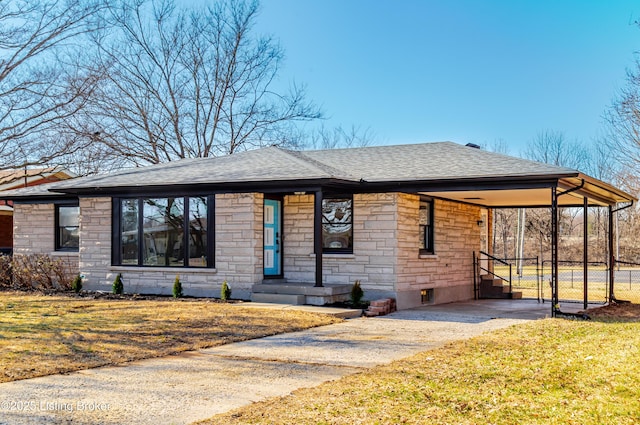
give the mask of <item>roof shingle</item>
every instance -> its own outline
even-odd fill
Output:
[[[484,151],[450,142],[439,142],[408,145],[380,146],[345,149],[306,151],[292,151],[271,147],[221,157],[188,159],[144,167],[124,170],[110,174],[93,176],[62,182],[54,187],[60,190],[103,188],[212,184],[250,182],[311,180],[329,178],[350,181],[386,182],[473,178],[481,177],[574,174],[578,171]]]

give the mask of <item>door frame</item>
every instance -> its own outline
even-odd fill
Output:
[[[265,214],[263,211],[263,276],[266,278],[282,278],[284,275],[283,269],[284,261],[283,225],[284,207],[284,197],[277,195],[264,195],[263,206],[265,212],[266,210],[266,201],[273,201],[277,202],[279,207],[278,210],[276,228],[276,243],[279,247],[279,255],[276,256],[276,262],[278,260],[277,269],[280,272],[276,274],[267,274],[265,264],[265,231],[266,227],[265,218]]]

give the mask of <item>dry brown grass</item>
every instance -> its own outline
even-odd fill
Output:
[[[483,424],[506,425],[519,424],[632,425],[640,422],[640,363],[640,325],[626,320],[614,321],[612,312],[605,309],[597,313],[608,314],[608,322],[553,319],[540,320],[490,333],[468,340],[451,343],[446,346],[311,388],[297,390],[289,396],[269,399],[210,418],[200,424],[332,424],[442,424]],[[628,313],[638,311],[638,306],[623,305],[615,308]]]
[[[286,332],[290,332],[341,321],[330,316],[290,310],[273,310],[253,308],[243,308],[241,304],[224,304],[213,300],[167,299],[145,300],[119,299],[91,299],[60,295],[52,296],[11,292],[0,292],[0,382],[4,382],[125,362],[140,359],[164,356],[184,351],[209,347]]]

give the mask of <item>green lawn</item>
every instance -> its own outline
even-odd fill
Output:
[[[223,424],[544,424],[600,425],[605,424],[640,424],[640,324],[591,322],[546,319],[506,329],[424,353],[313,388],[297,390],[289,396],[258,403],[212,418],[204,423]]]

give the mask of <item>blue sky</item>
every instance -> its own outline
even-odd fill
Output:
[[[624,86],[626,69],[634,65],[634,52],[640,50],[640,29],[632,23],[640,17],[640,1],[472,1],[400,0],[396,1],[350,0],[263,0],[257,31],[275,36],[287,53],[280,84],[293,82],[306,84],[308,96],[322,107],[328,117],[326,125],[360,126],[374,131],[378,144],[389,144],[447,140],[488,145],[502,139],[509,147],[509,153],[518,155],[541,130],[562,131],[568,140],[589,142],[603,134],[603,115],[618,90]]]

